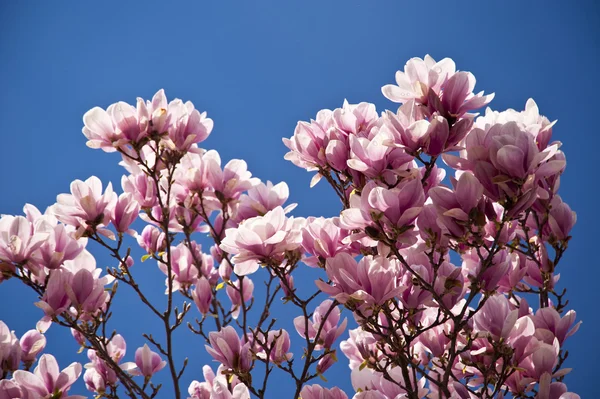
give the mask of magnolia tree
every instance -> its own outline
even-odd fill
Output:
[[[500,398],[579,399],[564,383],[565,340],[577,331],[576,313],[566,307],[565,291],[557,288],[557,267],[566,249],[576,216],[557,193],[566,162],[558,141],[551,142],[553,125],[530,99],[522,112],[486,110],[482,117],[471,112],[490,103],[494,95],[474,94],[475,78],[470,72],[456,71],[454,62],[447,58],[437,62],[428,56],[409,60],[403,71],[396,72],[396,84],[384,86],[381,92],[400,109],[378,114],[373,103],[345,104],[339,109],[320,111],[311,122],[299,122],[291,138],[283,140],[289,151],[284,158],[313,173],[312,186],[324,178],[341,201],[340,217],[291,217],[287,184],[264,183],[252,176],[243,160],[232,160],[223,166],[218,153],[198,146],[211,132],[214,122],[188,102],[168,101],[162,89],[149,102],[138,98],[135,106],[119,101],[105,110],[97,107],[85,113],[83,132],[91,148],[120,153],[127,174],[122,177],[120,195],[96,177],[71,183],[71,194],[63,194],[43,213],[31,205],[24,206],[24,216],[3,216],[0,221],[0,280],[17,279],[39,296],[40,319],[36,327],[19,338],[0,321],[0,398],[76,398],[69,389],[82,373],[86,388],[97,398],[266,398],[275,378],[287,378],[293,387],[286,397],[303,399]],[[125,339],[110,319],[122,289],[132,290],[152,314],[163,335],[144,334],[146,344],[127,356]],[[176,361],[173,333],[180,328],[193,331],[217,365],[203,367],[204,381],[181,386],[187,361]],[[74,363],[62,369],[52,355],[43,353],[47,328],[69,328],[73,338],[87,352],[88,364]],[[139,281],[131,250],[137,247],[166,275],[165,299],[160,304]],[[347,358],[354,393],[315,384],[342,355]],[[116,266],[101,270],[86,246],[92,240],[114,258]],[[285,331],[275,306],[294,316],[295,331]],[[309,272],[321,273],[314,285],[298,287],[293,282]],[[215,243],[208,249],[197,242],[204,233]],[[173,380],[163,387],[155,381],[158,372]],[[259,287],[261,301],[253,300]]]

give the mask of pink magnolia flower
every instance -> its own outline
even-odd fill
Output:
[[[268,180],[267,183],[260,183],[248,189],[247,194],[242,195],[239,199],[239,204],[237,208],[234,217],[237,222],[257,216],[262,216],[279,206],[283,206],[289,196],[289,189],[285,181],[274,185]],[[284,208],[286,214],[292,211],[296,206],[296,204],[291,204]]]
[[[127,233],[132,235],[136,232],[128,228],[138,216],[140,205],[136,202],[131,194],[125,193],[119,196],[113,209],[111,215],[111,221],[117,232],[122,233]]]
[[[327,313],[333,302],[332,300],[325,300],[317,307],[313,313],[312,320],[306,320],[303,316],[299,316],[294,319],[294,325],[299,335],[304,338],[308,335],[311,340],[315,339],[320,328],[320,333],[318,339],[318,343],[314,348],[318,350],[324,348],[328,349],[331,348],[336,339],[343,333],[347,325],[346,317],[339,326],[341,312],[337,305],[328,315]]]
[[[574,325],[573,324],[576,318],[576,312],[572,310],[566,312],[562,318],[558,312],[553,307],[539,308],[533,317],[533,321],[536,328],[536,334],[540,334],[542,330],[550,332],[552,336],[557,338],[561,346],[566,339],[576,333],[582,322],[580,321]]]
[[[278,207],[262,216],[255,217],[242,222],[238,228],[230,228],[225,231],[225,236],[220,246],[223,251],[236,255],[231,259],[235,265],[234,272],[239,275],[247,275],[255,272],[261,263],[280,265],[284,260],[285,252],[296,250],[300,245],[300,230],[298,225],[302,223],[302,219],[286,218],[283,208]]]
[[[23,399],[25,394],[22,391],[19,385],[13,381],[8,379],[0,380],[0,399]],[[29,398],[24,398],[27,399]]]
[[[29,330],[22,336],[19,342],[21,349],[21,359],[24,363],[28,364],[32,364],[35,360],[37,355],[45,348],[46,344],[46,337],[36,330]]]
[[[213,295],[211,286],[208,280],[204,277],[200,277],[196,283],[194,290],[192,292],[192,296],[195,304],[202,315],[206,315],[210,310],[210,306],[213,299]]]
[[[310,256],[304,258],[303,262],[310,266],[315,268],[319,263],[324,264],[326,258],[334,257],[337,253],[349,251],[351,247],[356,247],[356,245],[344,243],[344,239],[350,235],[349,231],[339,227],[339,218],[321,218],[309,217],[306,221],[306,226],[302,228],[302,247]],[[354,252],[358,252],[358,248],[353,248]]]
[[[343,391],[336,387],[330,389],[324,388],[317,384],[312,385],[305,385],[300,393],[300,398],[303,399],[348,399],[347,395]]]
[[[60,268],[52,272],[51,271],[42,300],[34,304],[44,311],[45,315],[38,324],[37,328],[43,333],[50,325],[52,317],[58,315],[69,308],[71,301],[65,289],[65,288],[70,282],[71,274]]]
[[[494,111],[489,108],[486,109],[484,116],[478,117],[475,123],[477,127],[486,130],[493,125],[498,124],[503,124],[509,122],[515,122],[524,127],[524,130],[530,133],[534,138],[539,150],[542,151],[547,147],[552,135],[552,128],[557,121],[551,122],[544,116],[540,115],[538,106],[532,98],[527,100],[524,111],[519,112],[512,109],[508,109],[502,112]]]
[[[144,173],[140,172],[141,173],[132,174],[128,176],[123,176],[121,180],[121,185],[125,194],[130,194],[142,209],[152,208],[157,204],[158,198],[156,194],[156,187],[151,178]]]
[[[461,174],[455,186],[454,190],[444,187],[438,186],[429,190],[432,201],[438,212],[438,222],[444,225],[453,236],[462,238],[469,230],[469,224],[477,224],[481,226],[485,223],[485,217],[481,211],[475,210],[475,212],[481,214],[482,221],[476,220],[472,211],[479,205],[483,197],[483,187],[479,182],[475,176],[470,173],[466,172]]]
[[[133,375],[142,375],[147,378],[150,378],[154,374],[159,371],[166,366],[167,362],[162,360],[159,354],[155,353],[149,348],[147,344],[142,347],[137,349],[135,355],[135,363],[138,368],[130,371]]]
[[[19,341],[14,332],[9,330],[8,326],[4,322],[0,320],[0,371],[13,371],[18,369],[21,361],[22,351]]]
[[[98,148],[102,149],[106,152],[113,152],[129,143],[137,143],[147,135],[148,124],[149,120],[148,115],[142,100],[138,98],[138,104],[137,108],[124,102],[120,102],[110,105],[106,111],[99,107],[95,107],[88,111],[83,117],[84,125],[82,132],[88,139],[87,146],[91,148]]]
[[[194,144],[204,141],[212,131],[214,124],[212,119],[206,117],[206,112],[201,113],[195,109],[193,104],[189,101],[184,103],[177,98],[169,103],[167,111],[170,124],[167,128],[168,136],[167,144],[178,151],[185,152]],[[164,90],[158,93],[164,94]]]
[[[28,371],[20,370],[15,371],[14,376],[14,380],[22,389],[39,398],[48,399],[56,398],[67,399],[83,399],[86,397],[80,396],[71,396],[66,394],[70,388],[80,376],[82,369],[81,364],[77,363],[73,363],[61,371],[55,359],[52,355],[46,354],[41,356],[39,362],[33,373]]]
[[[337,350],[334,350],[330,352],[326,352],[326,353],[318,362],[316,367],[316,371],[318,375],[322,375],[332,366],[337,362],[337,359],[335,354]]]
[[[444,115],[448,115],[454,117],[459,117],[467,112],[484,107],[492,101],[495,94],[483,95],[483,91],[473,95],[476,80],[474,75],[469,72],[457,72],[446,81],[442,86],[441,105],[438,101],[430,102],[429,107],[433,106],[435,110]],[[430,92],[430,99],[433,94]]]
[[[109,294],[105,289],[106,280],[98,278],[99,277],[86,269],[82,269],[73,274],[68,276],[68,283],[64,288],[71,302],[78,310],[86,313],[93,314],[102,308],[109,298]]]
[[[548,219],[548,223],[550,227],[551,233],[557,240],[566,240],[569,236],[570,232],[577,220],[577,216],[566,203],[565,204],[559,196],[555,196],[551,202],[551,207]]]
[[[266,350],[270,350],[269,359],[273,364],[279,365],[285,361],[291,360],[293,353],[289,352],[291,343],[289,335],[287,331],[283,329],[278,330],[269,330],[266,337],[261,334],[262,339],[260,343],[256,343],[257,349],[257,356],[264,359],[266,356]]]
[[[350,157],[347,162],[348,167],[363,174],[368,177],[374,179],[380,177],[393,184],[397,179],[395,170],[407,169],[405,165],[412,161],[413,157],[405,152],[402,148],[397,148],[386,145],[391,139],[390,135],[384,130],[378,130],[376,134],[370,139],[365,137],[349,136],[350,153]]]
[[[71,235],[66,226],[62,224],[58,224],[49,231],[47,238],[33,255],[33,257],[38,265],[50,269],[57,269],[66,261],[75,259],[85,248],[85,244],[80,240],[75,240]]]
[[[94,368],[90,368],[85,371],[83,378],[85,384],[87,389],[100,395],[106,392],[106,382],[102,374]]]
[[[332,296],[341,303],[345,304],[349,301],[363,302],[368,305],[381,305],[390,299],[402,293],[405,288],[398,285],[398,274],[400,267],[397,260],[381,257],[365,256],[358,263],[350,254],[340,253],[326,261],[326,271],[328,276],[332,281],[333,285],[328,284],[321,280],[316,281],[317,286],[325,293]]]
[[[201,382],[193,380],[188,389],[190,399],[213,399],[217,395],[226,399],[250,399],[248,389],[244,384],[240,382],[238,377],[234,375],[226,375],[227,371],[223,365],[219,366],[216,375],[210,367],[206,365],[202,368],[205,381]],[[226,388],[230,386],[231,392]]]
[[[221,363],[226,367],[241,372],[246,372],[250,370],[252,365],[251,343],[249,342],[242,344],[238,335],[232,326],[226,326],[221,331],[209,333],[209,341],[211,345],[205,345],[207,352],[217,361]]]
[[[77,228],[77,236],[82,236],[86,231],[90,230],[94,231],[98,226],[107,226],[110,221],[110,215],[117,199],[117,195],[113,192],[111,183],[108,184],[104,193],[102,193],[102,183],[97,177],[93,176],[84,181],[76,180],[71,183],[71,194],[61,194],[57,196],[57,203],[51,208],[58,220],[66,224]],[[104,228],[97,231],[110,237],[112,233]]]
[[[402,180],[399,185],[391,189],[378,186],[372,181],[367,184],[360,195],[354,194],[350,196],[350,208],[342,211],[340,221],[341,227],[351,230],[369,228],[376,232],[380,230],[376,223],[383,225],[386,233],[400,245],[411,244],[415,242],[414,223],[423,207],[425,200],[423,189],[419,179]]]
[[[234,282],[227,284],[226,292],[232,304],[231,310],[231,314],[234,319],[238,318],[242,304],[242,296],[240,291],[243,291],[243,302],[245,303],[249,301],[253,298],[254,284],[249,277],[244,277],[243,279],[239,279]],[[240,286],[240,281],[243,281],[241,287]]]
[[[558,151],[560,143],[556,143],[540,151],[536,145],[533,137],[514,121],[503,124],[495,124],[485,131],[478,128],[473,129],[465,139],[465,150],[461,151],[461,157],[447,154],[443,156],[444,161],[451,167],[461,170],[468,170],[472,171],[484,188],[484,194],[494,201],[501,201],[501,205],[508,209],[511,215],[516,215],[531,206],[539,196],[548,196],[547,192],[536,183],[541,179],[554,176],[560,173],[565,167],[565,160],[551,159]]]
[[[84,380],[88,389],[101,394],[105,389],[107,385],[113,385],[118,381],[116,371],[111,368],[105,361],[100,358],[94,350],[88,350],[87,355],[90,362],[85,365],[86,371],[84,375]],[[107,345],[107,352],[111,359],[121,367],[121,369],[130,371],[136,367],[135,363],[131,362],[119,364],[126,354],[126,343],[124,339],[120,334],[116,334]]]
[[[429,89],[433,90],[435,93],[439,93],[444,82],[456,73],[456,67],[454,61],[446,57],[437,63],[431,56],[427,55],[422,59],[416,57],[409,60],[404,67],[404,72],[397,71],[395,77],[397,85],[387,85],[382,88],[383,95],[390,100],[397,103],[405,103],[413,98],[420,103],[426,103]]]
[[[35,233],[32,223],[26,218],[22,216],[16,216],[4,215],[0,220],[0,261],[15,263],[26,263],[31,257],[35,250],[39,248],[48,237],[48,233]]]
[[[155,227],[151,225],[146,225],[143,230],[141,234],[136,237],[138,244],[149,254],[160,252],[165,250],[165,235],[162,231]]]
[[[194,265],[194,261],[191,251],[182,242],[177,246],[172,246],[170,253],[171,271],[172,277],[167,276],[166,283],[167,291],[169,278],[173,278],[172,287],[173,292],[186,288],[196,283],[198,278],[198,268]],[[169,271],[165,262],[169,261],[166,252],[162,258],[163,261],[158,261],[159,268],[166,276]]]

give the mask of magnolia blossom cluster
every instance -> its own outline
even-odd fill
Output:
[[[568,245],[576,216],[557,193],[566,163],[560,142],[552,140],[552,124],[529,99],[523,112],[486,110],[482,117],[472,112],[489,104],[494,96],[474,92],[475,78],[446,58],[438,62],[429,57],[412,59],[396,75],[396,83],[382,87],[383,94],[401,107],[379,114],[373,104],[344,102],[341,108],[319,111],[314,120],[298,123],[292,137],[283,140],[289,151],[284,158],[314,174],[311,185],[325,179],[340,200],[340,214],[332,217],[292,217],[288,186],[254,178],[243,160],[222,162],[218,152],[198,147],[210,134],[214,123],[189,102],[168,101],[162,89],[149,101],[138,99],[135,106],[120,101],[105,110],[96,106],[85,114],[83,132],[90,148],[119,153],[125,171],[119,192],[95,177],[71,183],[70,193],[58,195],[56,203],[43,212],[26,204],[23,216],[3,216],[0,220],[0,280],[18,279],[39,295],[40,322],[20,340],[0,323],[1,397],[67,398],[69,388],[83,371],[77,363],[60,372],[52,355],[42,355],[33,374],[28,371],[45,345],[43,333],[52,325],[68,328],[89,359],[82,380],[97,398],[153,398],[172,388],[171,398],[185,398],[184,382],[200,374],[174,353],[174,336],[187,327],[217,365],[216,373],[209,365],[202,368],[204,382],[192,381],[187,390],[190,399],[271,397],[275,378],[285,377],[292,386],[290,396],[303,399],[498,398],[577,399],[565,384],[567,344],[580,325],[560,289],[557,268]],[[136,350],[134,361],[125,362],[126,342],[110,321],[122,288],[131,290],[149,310],[163,334],[142,332],[145,344]],[[136,277],[147,270],[134,264],[137,252],[165,276],[165,302],[160,306]],[[348,359],[353,392],[314,384],[339,360],[339,353]],[[87,245],[90,240],[109,253],[114,263],[105,271],[99,268]],[[154,375],[165,368],[170,387],[155,382]],[[285,306],[284,314],[275,314],[276,306]],[[309,272],[319,277],[307,284]]]

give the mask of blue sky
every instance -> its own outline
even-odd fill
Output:
[[[0,80],[3,92],[0,98],[2,185],[0,213],[19,214],[27,201],[43,209],[55,202],[56,194],[68,191],[70,181],[95,175],[118,186],[122,172],[116,156],[88,149],[81,131],[83,114],[94,105],[105,107],[119,100],[134,102],[137,96],[148,98],[163,87],[168,97],[189,100],[215,120],[215,129],[203,146],[219,150],[223,159],[244,158],[255,176],[275,182],[285,180],[290,186],[292,202],[299,202],[295,215],[335,215],[339,210],[337,198],[323,183],[309,190],[310,175],[282,159],[286,151],[280,138],[292,136],[296,121],[311,119],[319,109],[340,107],[345,97],[351,102],[375,102],[379,111],[397,107],[381,96],[380,87],[393,81],[394,74],[409,58],[429,53],[435,58],[453,57],[459,69],[473,72],[477,78],[477,89],[497,93],[491,105],[495,109],[522,109],[529,96],[535,99],[542,113],[557,122],[553,139],[562,141],[569,165],[562,180],[561,196],[579,215],[572,242],[560,266],[561,286],[569,288],[570,305],[585,323],[568,345],[570,355],[566,365],[575,369],[566,379],[570,388],[585,398],[600,393],[595,381],[600,347],[597,331],[600,321],[595,295],[600,277],[596,253],[598,216],[594,209],[598,193],[596,152],[600,145],[596,119],[600,107],[598,78],[600,9],[593,1],[517,1],[316,1],[272,1],[86,2],[1,2],[0,7]],[[0,318],[20,335],[33,326],[41,312],[31,304],[36,299],[22,287],[10,282],[0,285]],[[121,313],[115,316],[129,345],[129,357],[141,342],[139,327],[149,320],[133,304],[134,298],[123,292]],[[193,358],[184,380],[201,379],[200,365],[210,362],[201,342],[183,334],[177,349]],[[69,335],[54,326],[49,332],[49,351],[56,354],[61,365],[87,359],[77,356]],[[135,265],[158,300],[164,289],[162,276],[151,264]],[[328,379],[348,390],[347,364],[343,358]],[[286,384],[274,386],[271,395],[285,392]],[[99,266],[107,266],[108,258],[98,256]],[[80,383],[76,393],[87,393]]]

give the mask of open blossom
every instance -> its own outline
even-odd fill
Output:
[[[113,152],[117,149],[125,150],[124,146],[137,144],[150,135],[155,133],[162,136],[166,133],[165,139],[167,144],[174,149],[181,151],[189,149],[192,144],[206,140],[213,127],[213,121],[204,114],[196,110],[191,102],[183,103],[179,98],[168,103],[164,92],[161,88],[154,96],[152,100],[145,103],[142,98],[138,98],[136,107],[123,102],[119,102],[109,106],[106,111],[99,107],[95,107],[86,113],[83,118],[84,124],[83,133],[88,139],[87,145],[91,148],[100,148],[107,152]]]
[[[184,289],[189,286],[195,284],[198,278],[198,269],[194,264],[194,260],[192,254],[188,248],[184,243],[180,243],[177,247],[171,247],[170,256],[172,280],[172,291],[176,291],[182,288]],[[168,284],[169,278],[167,265],[163,262],[167,262],[168,258],[166,253],[162,255],[163,261],[158,262],[159,267],[162,272],[167,275],[166,284],[168,291]]]
[[[158,252],[164,251],[165,247],[165,234],[160,230],[154,226],[148,224],[136,238],[138,243],[148,254],[152,254]]]
[[[242,343],[238,335],[232,326],[226,326],[221,331],[209,333],[209,339],[210,345],[205,345],[207,352],[217,361],[221,363],[227,368],[243,372],[249,371],[252,365],[251,342]]]
[[[234,375],[228,376],[224,373],[226,370],[222,365],[218,367],[216,375],[210,367],[206,365],[202,368],[205,381],[201,382],[197,381],[193,381],[188,388],[189,399],[250,399],[250,394],[247,387]]]
[[[475,176],[468,172],[461,174],[455,186],[454,190],[441,186],[435,187],[429,190],[429,194],[436,209],[438,214],[438,223],[443,225],[453,236],[462,238],[469,230],[470,224],[476,224],[483,225],[485,222],[485,217],[482,211],[471,212],[479,205],[483,197],[483,188]],[[477,220],[473,215],[481,214],[482,220]]]
[[[107,226],[110,221],[111,212],[117,200],[117,196],[113,191],[111,182],[108,184],[104,193],[102,193],[102,182],[97,177],[93,176],[84,181],[76,180],[71,183],[71,194],[61,194],[57,196],[57,203],[53,205],[52,209],[57,219],[62,222],[78,229],[78,236],[82,236],[87,229],[94,229],[98,226]],[[98,232],[103,232],[108,235],[113,234],[106,230],[102,229]]]
[[[419,179],[402,180],[397,187],[390,189],[378,186],[373,181],[367,184],[360,195],[354,194],[350,196],[350,208],[343,211],[340,220],[341,227],[349,229],[371,229],[378,231],[377,223],[381,223],[384,227],[387,234],[397,241],[398,245],[414,243],[416,234],[413,228],[413,224],[421,211],[425,201],[423,189]]]
[[[339,227],[339,218],[321,218],[310,217],[306,219],[306,226],[302,228],[302,247],[304,251],[310,255],[303,259],[304,263],[312,267],[316,266],[319,262],[323,263],[326,259],[334,256],[338,253],[350,250],[351,247],[356,247],[356,245],[345,243],[344,239],[350,235],[349,231]]]
[[[324,388],[317,384],[312,385],[305,385],[300,393],[300,398],[303,399],[348,399],[347,395],[337,387],[334,387],[330,389]]]
[[[253,217],[263,215],[279,206],[283,206],[289,196],[289,187],[284,181],[274,185],[269,181],[266,183],[260,183],[248,189],[247,194],[243,194],[239,199],[239,204],[236,210],[235,219],[238,222]],[[292,211],[296,206],[296,204],[291,204],[283,208],[286,214]]]
[[[269,350],[269,361],[278,365],[285,361],[291,360],[293,355],[290,351],[290,338],[288,332],[283,329],[278,330],[270,330],[266,335],[261,333],[258,334],[258,342],[255,342],[255,350],[259,358],[266,359],[266,351]]]
[[[19,341],[14,332],[9,330],[8,326],[4,322],[0,320],[0,373],[4,371],[13,371],[19,368],[19,365],[21,361],[22,351]]]
[[[46,399],[60,398],[65,399],[82,399],[86,397],[82,396],[69,396],[67,393],[73,384],[80,376],[82,369],[81,364],[77,363],[73,363],[61,371],[55,359],[52,355],[46,354],[41,356],[39,362],[33,373],[28,371],[20,370],[15,371],[14,376],[14,380],[24,390],[34,397]]]
[[[35,262],[40,266],[50,269],[57,269],[66,261],[75,259],[83,250],[85,246],[82,242],[84,240],[75,240],[71,235],[64,224],[58,224],[48,231],[48,237],[33,255]]]
[[[0,220],[0,261],[19,263],[24,263],[31,257],[33,252],[42,245],[49,235],[46,233],[35,233],[33,226],[29,220],[22,216],[16,216],[4,215]]]
[[[21,349],[21,360],[25,363],[30,364],[34,362],[38,354],[45,348],[46,344],[46,340],[45,336],[36,330],[29,330],[22,336],[19,342]]]
[[[138,216],[140,205],[134,200],[132,194],[124,193],[119,196],[111,215],[111,220],[117,232],[122,233],[126,232],[130,234],[134,233],[134,231],[128,228]]]
[[[431,56],[427,55],[422,59],[416,57],[409,60],[404,67],[404,72],[397,71],[395,77],[397,85],[387,85],[382,88],[382,92],[385,97],[394,102],[400,103],[404,103],[412,99],[422,103],[426,103],[429,89],[433,90],[435,93],[439,93],[445,81],[451,77],[456,73],[456,67],[454,61],[446,57],[437,63]]]
[[[552,128],[557,121],[551,122],[547,117],[540,115],[538,106],[532,98],[527,100],[524,111],[517,111],[513,109],[508,109],[504,111],[500,112],[487,108],[484,115],[477,118],[475,122],[477,127],[486,130],[494,124],[503,124],[509,122],[515,122],[524,127],[524,130],[532,134],[534,138],[539,150],[543,151],[548,145],[552,135]]]
[[[381,305],[388,300],[400,294],[405,288],[397,285],[400,267],[397,260],[381,257],[365,256],[358,263],[350,254],[341,253],[332,258],[327,259],[326,270],[328,277],[332,280],[333,286],[320,280],[316,281],[317,286],[325,293],[330,295],[343,304],[352,301],[364,302],[368,305]]]
[[[464,142],[466,149],[461,151],[460,156],[444,154],[443,158],[447,165],[456,169],[472,171],[484,188],[484,194],[494,201],[498,201],[509,210],[510,215],[516,215],[526,209],[534,203],[538,197],[543,198],[548,196],[548,192],[538,185],[538,181],[543,178],[547,179],[560,174],[565,167],[566,161],[552,158],[557,154],[560,143],[555,143],[540,151],[537,146],[532,135],[515,122],[493,125],[486,130],[475,128],[466,137]]]
[[[160,355],[154,352],[149,348],[147,344],[144,344],[144,346],[136,350],[135,357],[135,364],[137,365],[137,369],[132,370],[131,373],[135,375],[142,375],[145,377],[150,377],[154,374],[159,371],[166,366],[167,362],[161,359]]]
[[[243,295],[243,302],[245,303],[249,301],[253,298],[254,284],[252,280],[248,277],[244,277],[243,279],[239,279],[234,282],[227,284],[226,292],[232,304],[231,310],[231,314],[234,319],[238,318],[242,304],[242,293]],[[240,287],[240,281],[243,281],[242,285]]]
[[[300,247],[300,230],[298,226],[302,219],[286,218],[283,208],[278,207],[262,216],[256,217],[247,220],[240,224],[238,228],[226,229],[225,236],[220,246],[223,251],[236,255],[231,259],[235,265],[234,272],[239,275],[247,275],[255,272],[261,263],[270,263],[278,265],[283,262],[286,251],[292,251]]]
[[[343,333],[347,325],[347,318],[339,325],[341,310],[336,306],[328,315],[327,313],[333,303],[333,300],[325,300],[317,307],[313,313],[312,320],[306,320],[304,316],[299,316],[294,319],[294,324],[299,335],[304,338],[307,336],[312,340],[316,339],[317,334],[320,329],[318,344],[314,347],[318,350],[325,348],[331,348],[336,339]]]
[[[539,335],[542,331],[551,333],[551,336],[556,337],[561,345],[564,343],[565,339],[575,334],[581,325],[581,321],[575,324],[576,312],[572,310],[568,311],[561,317],[557,310],[551,307],[547,307],[538,309],[532,318],[536,328],[536,331]]]

